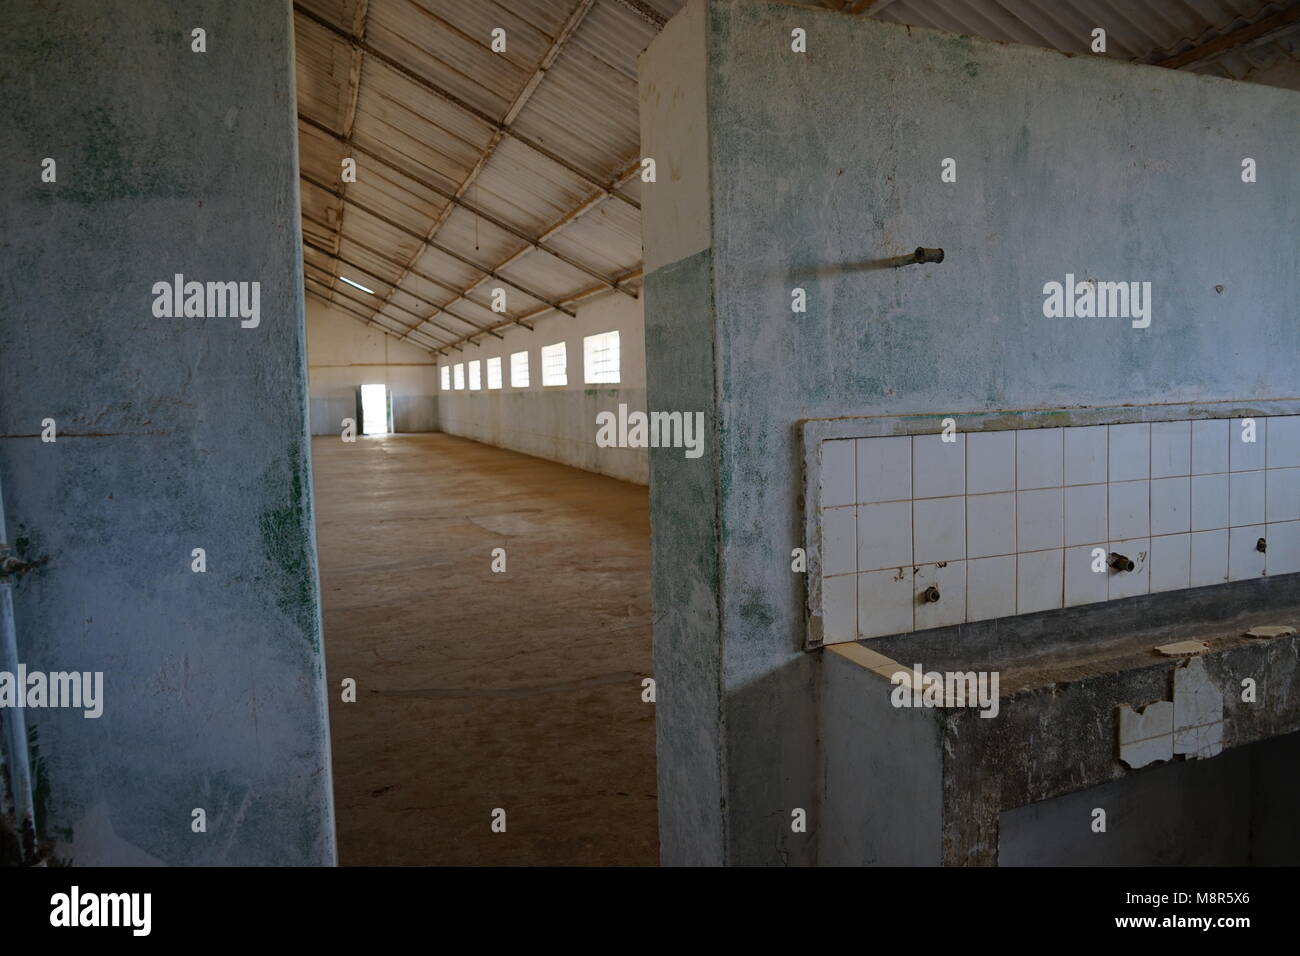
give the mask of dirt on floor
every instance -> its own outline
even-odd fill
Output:
[[[651,675],[648,489],[444,434],[312,440],[314,482],[328,678],[339,857],[343,865],[654,865],[658,859],[653,704],[643,702],[642,679]],[[339,685],[346,677],[356,680],[356,703],[342,703]],[[494,810],[505,810],[505,832],[493,832]],[[497,548],[504,549],[505,573],[491,570]]]

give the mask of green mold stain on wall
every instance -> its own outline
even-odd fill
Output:
[[[294,619],[315,650],[319,648],[319,618],[310,548],[310,520],[305,473],[305,456],[300,442],[290,443],[286,458],[288,473],[286,477],[282,466],[273,466],[264,472],[262,480],[268,499],[288,498],[286,506],[265,510],[259,518],[259,528],[266,560],[274,568],[277,593],[276,604],[285,613]]]
[[[58,161],[56,187],[32,188],[31,197],[46,205],[69,203],[89,206],[126,199],[184,198],[195,194],[193,187],[174,172],[187,167],[175,161],[174,148],[163,142],[145,144],[149,137],[143,130],[136,131],[125,127],[109,108],[99,105],[84,110],[81,115],[68,121],[69,127],[85,130],[79,153],[69,157],[55,157]]]

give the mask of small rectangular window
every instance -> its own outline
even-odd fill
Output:
[[[511,354],[510,380],[511,386],[515,388],[529,388],[529,364],[527,351],[521,351]]]
[[[454,367],[454,388],[457,390],[463,390],[465,386],[464,379],[464,367],[463,363],[457,363]]]
[[[584,379],[587,384],[620,382],[620,346],[619,333],[617,330],[585,337],[583,341],[584,349]]]
[[[441,386],[442,390],[450,390],[451,387],[450,382],[450,366],[443,365],[440,370],[441,376]]]
[[[566,342],[561,342],[545,346],[541,349],[542,368],[542,386],[560,386],[567,385],[567,373]]]
[[[499,356],[486,360],[487,380],[487,387],[490,389],[502,389],[502,360]]]
[[[474,360],[469,363],[469,390],[479,390],[482,388],[481,379],[481,364],[480,360]]]

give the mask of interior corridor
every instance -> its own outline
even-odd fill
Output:
[[[655,792],[654,705],[642,701],[642,679],[650,674],[649,526],[646,488],[452,436],[430,434],[312,440],[339,854],[341,865],[614,864],[655,865],[658,861]],[[356,679],[356,703],[341,702],[341,682]],[[496,834],[490,825],[495,808],[506,810],[506,832]],[[505,548],[506,573],[493,573],[493,549]]]

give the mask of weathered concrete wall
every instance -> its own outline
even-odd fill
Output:
[[[1002,813],[1000,827],[999,866],[1209,866],[1294,865],[1300,850],[1300,833],[1293,810],[1300,788],[1297,758],[1300,754],[1300,735],[1290,734],[1227,752],[1213,760],[1157,765],[1118,781]],[[1091,825],[1093,808],[1107,808],[1106,833],[1094,832]]]
[[[666,865],[717,865],[726,859],[726,801],[722,677],[723,655],[719,637],[721,596],[717,590],[723,556],[717,551],[720,528],[716,509],[718,489],[716,417],[709,415],[707,453],[692,461],[673,448],[650,450],[650,487],[654,669],[657,686],[656,711],[657,768],[661,861]],[[700,410],[713,408],[713,346],[707,305],[711,297],[711,258],[706,251],[655,271],[646,284],[649,399],[656,409]],[[684,342],[699,343],[697,348],[682,348]]]
[[[200,0],[182,5],[112,0],[74,0],[57,6],[10,5],[0,41],[0,168],[4,176],[0,314],[0,467],[8,526],[22,554],[49,562],[23,579],[15,595],[20,660],[32,669],[104,672],[103,716],[86,720],[78,710],[30,710],[38,824],[59,855],[81,864],[327,864],[334,861],[331,787],[311,496],[290,5],[259,0]],[[155,318],[151,286],[177,273],[197,281],[260,281],[260,324],[242,329],[238,318]],[[57,159],[57,183],[41,182],[42,158]],[[192,29],[205,28],[207,53],[191,52]],[[206,574],[190,570],[194,548],[206,548]],[[57,422],[57,442],[37,438],[47,417]],[[206,833],[192,831],[193,809],[206,810]]]
[[[796,422],[809,418],[1290,397],[1300,333],[1293,316],[1300,285],[1294,245],[1279,239],[1297,234],[1299,102],[1289,91],[932,33],[814,9],[748,0],[694,0],[678,18],[707,7],[696,28],[708,41],[706,140],[710,174],[712,301],[696,299],[717,354],[711,371],[718,439],[719,498],[688,513],[652,512],[656,538],[677,534],[674,522],[718,521],[720,579],[708,583],[722,607],[718,632],[694,638],[714,643],[722,657],[721,751],[726,845],[719,862],[810,861],[813,850],[789,829],[790,810],[816,801],[816,657],[803,651],[803,581],[790,571],[790,549],[801,544],[801,465]],[[1151,327],[1135,330],[1127,319],[1046,319],[1042,286],[1067,276],[1153,283]],[[647,275],[647,327],[682,279],[662,268]],[[945,248],[943,264],[890,269],[882,263],[920,246]],[[709,799],[713,772],[700,757],[698,801]],[[673,193],[647,190],[646,224],[656,204],[674,205]],[[643,61],[643,131],[647,87],[668,74],[646,75],[654,45]],[[1241,160],[1255,158],[1260,181],[1242,183]],[[703,345],[681,335],[666,344],[680,355]],[[957,160],[957,183],[941,183],[941,161]],[[790,51],[794,28],[807,30],[807,54]],[[790,311],[794,288],[807,291],[807,313]],[[685,754],[680,742],[667,742],[660,762]],[[677,260],[653,253],[647,224],[647,263]],[[693,822],[681,817],[665,825],[689,832]]]
[[[716,401],[716,325],[713,312],[713,264],[710,245],[706,11],[702,2],[690,2],[641,56],[639,92],[642,151],[668,172],[643,199],[642,224],[646,279],[644,287],[648,400],[655,409],[705,413],[707,442],[703,456],[689,461],[670,449],[651,449],[650,486],[654,668],[658,690],[656,708],[658,805],[661,861],[666,865],[717,865],[728,861],[726,754],[721,627],[719,482]]]
[[[438,430],[645,485],[649,464],[645,448],[598,447],[596,417],[602,410],[616,413],[621,403],[630,411],[645,410],[645,330],[641,301],[616,293],[580,304],[576,318],[556,314],[544,320],[532,331],[516,327],[503,331],[503,339],[481,337],[479,344],[438,359],[443,366],[480,360],[482,369],[482,390],[470,391],[466,370],[466,389],[438,391]],[[617,384],[584,384],[583,337],[616,330],[620,333],[621,381]],[[541,348],[562,341],[566,343],[567,386],[542,386]],[[510,355],[521,350],[529,352],[529,385],[521,390],[510,383]],[[486,359],[502,357],[503,389],[487,389]]]
[[[1212,760],[1157,765],[1114,782],[1001,813],[998,865],[1002,866],[1246,866],[1251,864],[1251,755],[1252,747],[1228,752]],[[1105,809],[1106,832],[1093,831],[1093,809]]]
[[[913,711],[893,707],[883,685],[846,656],[852,649],[834,648],[823,653],[822,725],[836,729],[823,737],[822,776],[824,791],[819,822],[818,864],[830,866],[937,866],[942,862],[943,770],[942,731],[938,721],[923,719]]]
[[[712,141],[715,167],[714,234],[722,340],[732,344],[722,371],[741,432],[735,446],[749,456],[785,450],[791,434],[772,425],[807,417],[1290,397],[1296,389],[1286,370],[1300,349],[1300,329],[1292,319],[1300,281],[1294,245],[1280,239],[1297,234],[1300,170],[1290,161],[1300,143],[1300,99],[1291,91],[963,38],[770,3],[718,2],[713,5]],[[1082,278],[1152,280],[1155,305],[1150,329],[1134,329],[1123,319],[1045,319],[1042,286],[1070,272]],[[944,247],[947,259],[938,265],[872,270],[870,262],[908,252],[918,245]],[[1268,174],[1248,185],[1240,177],[1242,156],[1252,156]],[[788,33],[801,24],[808,32],[809,54],[789,53]],[[808,314],[790,314],[791,287],[808,289]],[[940,183],[940,162],[955,157],[959,181]],[[746,358],[769,356],[762,375],[744,375]],[[789,507],[785,481],[767,485]]]
[[[394,432],[428,432],[437,431],[437,374],[435,356],[416,346],[398,341],[344,313],[309,297],[306,307],[311,429],[312,435],[340,435],[344,418],[357,419],[356,390],[359,385],[382,383],[390,388]]]

